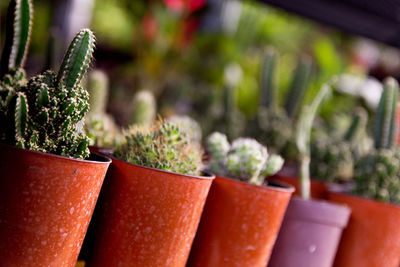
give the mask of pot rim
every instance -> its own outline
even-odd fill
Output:
[[[257,185],[251,184],[247,182],[232,178],[218,175],[215,175],[215,177],[220,179],[224,179],[230,182],[240,184],[240,185],[252,188],[257,188],[265,190],[266,189],[282,192],[289,192],[293,193],[296,189],[294,187],[286,183],[278,181],[273,179],[269,180],[267,184]]]
[[[54,154],[50,153],[47,153],[36,151],[25,149],[14,146],[8,144],[0,143],[0,148],[3,147],[21,152],[27,153],[35,155],[39,155],[43,157],[50,158],[55,158],[66,161],[70,161],[80,163],[101,164],[108,164],[112,162],[111,158],[95,153],[90,153],[89,158],[89,159],[78,159]],[[93,157],[98,159],[90,159],[90,158],[94,158]]]
[[[157,172],[166,173],[172,174],[185,177],[188,178],[192,178],[206,180],[213,180],[216,176],[213,174],[203,170],[202,173],[206,175],[204,175],[199,176],[195,175],[184,174],[171,171],[163,170],[151,167],[144,166],[137,164],[131,163],[121,159],[117,158],[109,152],[105,150],[100,150],[99,153],[106,156],[110,158],[113,162],[118,161],[129,165],[155,171]]]

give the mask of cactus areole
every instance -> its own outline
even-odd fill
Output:
[[[83,130],[84,117],[89,108],[88,101],[88,93],[82,88],[80,84],[92,60],[95,43],[94,33],[87,29],[80,30],[71,43],[62,62],[59,72],[47,71],[26,81],[24,72],[21,68],[23,60],[18,60],[13,64],[8,64],[8,69],[0,83],[0,122],[2,126],[0,133],[0,142],[26,149],[80,159],[86,158],[89,154],[88,145],[89,141]],[[21,23],[14,23],[15,28],[19,27],[23,29],[14,30],[13,47],[17,46],[28,37],[19,36],[26,31],[25,27],[30,27],[31,23]],[[26,21],[19,16],[29,16],[30,12],[26,11],[15,12],[20,15],[15,18]],[[17,1],[16,8],[27,8],[31,5],[22,4],[26,1]],[[25,54],[20,50],[17,54]],[[12,51],[18,48],[11,48]]]

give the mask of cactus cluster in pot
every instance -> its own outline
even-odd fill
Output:
[[[356,109],[351,123],[346,132],[341,133],[337,136],[329,135],[322,135],[319,131],[319,134],[314,136],[311,141],[311,161],[310,165],[311,177],[316,180],[327,182],[345,182],[350,180],[353,178],[354,168],[354,162],[365,153],[363,138],[366,138],[367,112],[361,108]]]
[[[253,118],[248,126],[248,135],[254,136],[264,144],[268,145],[270,149],[284,156],[286,159],[293,160],[297,158],[297,150],[294,141],[294,125],[300,108],[305,96],[311,76],[312,65],[310,60],[306,57],[302,57],[294,71],[293,76],[287,96],[283,107],[279,107],[277,97],[277,87],[275,79],[278,56],[275,50],[270,48],[265,51],[262,64],[260,88],[260,101],[257,116]]]
[[[200,175],[203,168],[202,160],[203,156],[203,151],[198,143],[192,141],[185,132],[177,125],[173,123],[159,119],[149,126],[133,126],[125,132],[125,143],[116,148],[114,156],[125,161],[139,165],[178,173],[192,175]]]
[[[237,179],[248,182],[255,185],[262,185],[266,176],[272,175],[279,171],[282,168],[284,161],[279,155],[269,155],[266,147],[257,142],[255,139],[249,138],[237,138],[230,144],[225,134],[214,132],[207,138],[206,146],[211,158],[209,165],[210,170],[214,173],[221,176]]]
[[[88,145],[89,141],[83,130],[84,117],[88,110],[88,94],[80,84],[91,62],[95,43],[94,33],[87,29],[81,30],[72,41],[65,55],[58,73],[47,71],[28,80],[24,79],[23,65],[29,43],[32,19],[32,6],[30,1],[13,1],[10,7],[15,8],[13,28],[7,30],[5,51],[2,56],[2,79],[0,85],[0,122],[2,126],[0,132],[0,142],[31,150],[49,153],[81,159],[86,158],[89,154]]]
[[[375,120],[374,147],[369,153],[363,156],[356,162],[354,176],[355,186],[353,193],[361,196],[386,202],[400,203],[400,150],[395,143],[395,134],[397,130],[397,122],[396,113],[399,87],[397,81],[392,78],[387,78],[384,82],[384,87],[376,114]]]

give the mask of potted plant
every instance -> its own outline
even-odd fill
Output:
[[[397,127],[396,112],[399,86],[394,78],[387,78],[384,83],[384,88],[377,111],[375,121],[374,149],[369,153],[361,157],[355,164],[354,181],[354,188],[341,193],[332,191],[327,194],[329,200],[348,205],[353,210],[348,226],[343,235],[335,262],[335,266],[396,266],[400,265],[400,235],[397,224],[400,219],[400,209],[398,205],[400,201],[400,169],[399,165],[400,155],[399,148],[395,146],[396,131]]]
[[[203,154],[199,145],[191,142],[190,138],[178,127],[174,124],[159,120],[149,127],[143,126],[135,126],[126,132],[126,143],[116,148],[112,156],[113,162],[106,179],[101,199],[101,205],[98,211],[96,230],[96,239],[88,260],[88,266],[185,266],[189,252],[200,218],[208,192],[214,177],[209,175],[201,176]]]
[[[94,35],[89,29],[81,30],[75,37],[67,51],[58,73],[49,71],[26,80],[23,67],[29,42],[32,20],[32,3],[28,0],[13,0],[10,4],[8,25],[5,50],[2,55],[2,79],[0,83],[0,170],[2,174],[0,178],[0,261],[2,266],[74,266],[94,208],[110,160],[93,154],[88,160],[83,160],[89,156],[88,139],[81,129],[80,123],[88,109],[87,94],[79,85],[92,59],[94,44]]]
[[[321,103],[330,93],[330,86],[324,85],[309,106],[305,106],[302,111],[297,125],[296,140],[297,146],[300,153],[300,186],[302,197],[293,197],[290,202],[284,219],[270,260],[269,267],[293,266],[304,267],[316,266],[321,267],[327,267],[332,266],[343,228],[346,226],[350,213],[350,209],[344,206],[330,203],[325,201],[315,200],[310,199],[310,179],[309,175],[310,153],[310,135],[314,118]]]
[[[293,191],[292,187],[281,186],[272,182],[267,185],[264,181],[264,177],[275,173],[283,166],[283,159],[276,155],[269,155],[266,148],[253,139],[247,138],[238,138],[230,144],[224,134],[216,132],[210,135],[207,140],[207,148],[211,159],[209,163],[210,170],[217,175],[211,187],[189,259],[188,266],[199,266],[203,267],[212,266],[266,266],[290,197]]]

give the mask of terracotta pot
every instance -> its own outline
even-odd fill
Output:
[[[105,267],[122,266],[185,266],[191,245],[193,241],[208,192],[215,176],[203,177],[189,176],[140,166],[122,161],[112,157],[113,163],[107,176],[102,194],[98,219],[94,227],[96,231],[96,240],[88,261],[88,266]]]
[[[328,267],[332,266],[343,229],[346,227],[350,214],[350,209],[346,206],[334,204],[325,201],[305,200],[297,197],[293,197],[290,202],[276,243],[268,267],[289,267],[293,266],[300,267]]]
[[[298,169],[296,165],[292,164],[288,165],[285,165],[283,169],[274,176],[273,175],[273,179],[292,185],[295,189],[294,195],[299,196],[300,194],[300,188],[298,174]],[[321,182],[313,180],[311,182],[311,197],[315,199],[324,199],[326,198],[327,190],[327,186],[322,182]]]
[[[343,233],[343,235],[335,261],[334,266],[341,267],[350,267],[354,266],[361,267],[373,267],[377,266],[392,267],[399,267],[400,263],[400,233],[399,229],[400,215],[400,206],[380,202],[340,193],[328,192],[328,199],[335,202],[345,204],[352,208],[352,212],[347,229]]]
[[[265,267],[276,239],[288,202],[294,189],[290,187],[276,186],[256,186],[240,181],[217,176],[211,188],[188,262],[188,266],[214,267],[235,266]]]
[[[0,144],[0,266],[74,266],[92,214],[107,169],[111,161],[95,154],[88,160],[78,160],[44,153],[29,151],[6,145]]]

